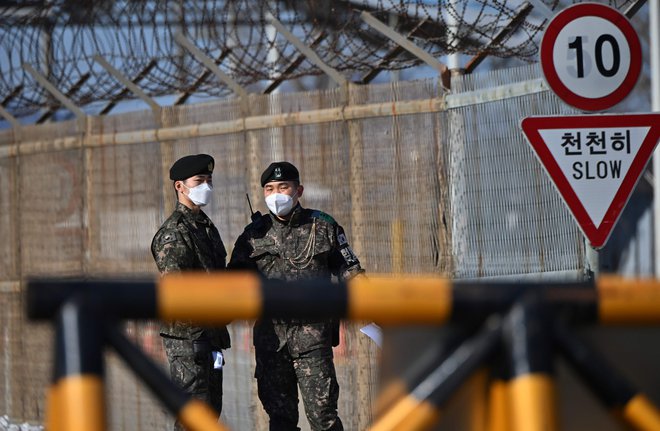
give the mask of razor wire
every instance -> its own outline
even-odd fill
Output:
[[[400,0],[355,0],[331,1],[309,0],[272,0],[266,1],[232,0],[121,1],[113,0],[33,0],[0,2],[0,102],[17,117],[28,115],[41,108],[57,109],[58,104],[22,66],[25,62],[36,67],[45,77],[78,106],[130,97],[120,83],[94,62],[94,55],[101,55],[152,98],[184,93],[216,98],[230,96],[231,90],[206,72],[206,68],[176,43],[174,35],[180,32],[217,63],[221,69],[243,87],[276,81],[323,74],[317,65],[300,58],[301,53],[274,29],[270,21],[275,17],[298,38],[313,49],[325,63],[350,78],[374,70],[401,70],[419,65],[422,61],[404,51],[392,56],[395,44],[362,21],[359,14],[365,10],[437,58],[453,53],[514,57],[526,62],[536,61],[542,31],[548,19],[538,11],[522,12],[528,2],[497,0]],[[621,9],[633,1],[609,0],[610,6]],[[514,20],[518,18],[514,29],[502,37],[496,36]],[[558,0],[544,0],[548,10],[560,7]],[[297,61],[301,64],[288,68]]]

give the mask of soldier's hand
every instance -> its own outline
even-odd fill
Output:
[[[210,341],[207,339],[201,338],[203,339],[193,340],[193,346],[194,362],[198,365],[210,364],[212,361],[212,349]]]

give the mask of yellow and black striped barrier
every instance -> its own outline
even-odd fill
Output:
[[[105,339],[115,350],[119,355],[147,385],[155,394],[160,394],[159,397],[163,403],[180,421],[187,429],[197,431],[224,431],[228,429],[218,422],[218,413],[204,403],[184,393],[173,383],[169,379],[167,375],[123,335],[115,322],[107,321],[104,330]]]
[[[513,431],[551,431],[557,429],[552,337],[551,332],[552,313],[549,305],[539,297],[528,292],[521,300],[514,303],[510,311],[506,314],[502,340],[504,361],[508,378],[506,383],[508,396],[511,401],[509,408],[509,425]]]
[[[577,370],[578,374],[601,402],[616,417],[635,429],[644,430],[660,430],[660,412],[650,401],[647,397],[636,389],[594,349],[586,341],[579,339],[563,322],[555,321],[553,328],[553,339],[564,357]]]
[[[52,319],[67,299],[77,294],[83,294],[89,302],[98,302],[113,316],[121,318],[157,318],[165,320],[183,319],[215,324],[237,319],[251,319],[274,316],[329,317],[374,321],[384,324],[421,323],[442,324],[450,321],[460,321],[507,310],[524,292],[535,291],[553,308],[563,310],[575,320],[584,323],[623,324],[660,324],[660,282],[653,280],[624,279],[603,275],[597,282],[541,283],[466,282],[434,277],[358,277],[346,283],[335,284],[325,280],[287,282],[263,279],[251,273],[224,272],[215,274],[201,273],[172,274],[157,280],[85,280],[43,279],[28,281],[27,298],[28,315],[35,319]]]
[[[89,307],[83,307],[83,301],[78,297],[73,297],[64,303],[55,317],[56,325],[55,360],[53,381],[48,393],[46,428],[50,431],[101,431],[105,429],[105,407],[103,388],[103,341],[102,323]]]
[[[407,394],[403,394],[381,415],[369,429],[371,431],[405,430],[427,429],[437,422],[441,413],[441,408],[459,386],[481,365],[492,355],[499,342],[502,325],[500,317],[491,317],[484,324],[482,329],[475,335],[466,339],[434,369],[430,370]],[[407,386],[409,382],[404,382],[402,386]]]
[[[47,431],[102,431],[106,429],[105,404],[103,378],[103,347],[106,343],[113,347],[122,358],[150,388],[170,411],[176,416],[187,429],[195,431],[227,431],[227,428],[218,422],[218,414],[204,403],[189,396],[171,382],[166,374],[122,334],[114,320],[100,304],[88,303],[79,295],[64,303],[56,317],[55,369],[53,382],[48,392],[46,427]]]
[[[54,320],[57,328],[55,378],[49,391],[47,426],[49,430],[105,430],[102,347],[109,343],[154,391],[161,400],[191,430],[225,430],[212,410],[181,392],[134,346],[109,322],[129,318],[155,318],[163,320],[189,320],[204,324],[221,324],[232,320],[277,317],[308,318],[337,318],[374,321],[382,325],[456,323],[467,326],[477,324],[482,329],[457,341],[456,348],[411,369],[405,378],[388,389],[383,397],[385,409],[372,424],[372,431],[427,429],[438,420],[443,406],[454,390],[478,368],[493,361],[494,352],[499,351],[507,372],[491,385],[491,430],[556,430],[555,395],[552,360],[556,343],[603,403],[628,424],[640,430],[660,430],[660,414],[648,399],[622,383],[614,388],[606,383],[615,373],[596,354],[590,354],[587,363],[579,350],[587,348],[556,324],[559,320],[573,324],[660,324],[660,282],[603,276],[596,281],[553,283],[470,282],[431,277],[399,277],[381,276],[359,277],[348,282],[335,284],[325,280],[287,282],[263,279],[251,273],[224,272],[172,274],[157,280],[94,280],[42,279],[29,281],[26,301],[29,318]],[[506,413],[497,414],[492,410],[506,406]]]

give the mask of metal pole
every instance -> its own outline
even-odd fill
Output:
[[[656,112],[660,112],[660,31],[658,27],[660,24],[660,0],[650,0],[650,15],[649,24],[650,32],[651,80],[652,104],[652,111]],[[660,277],[660,227],[657,222],[660,218],[660,149],[656,149],[653,159],[654,185],[654,199],[655,239],[655,255],[654,259],[655,265],[655,273],[656,277]]]
[[[389,409],[405,397],[410,392],[421,383],[448,358],[451,353],[455,350],[463,343],[467,341],[469,335],[462,325],[455,328],[450,329],[449,336],[445,339],[439,339],[427,346],[399,375],[399,377],[394,379],[385,386],[380,392],[375,404],[374,410],[376,417],[381,417]]]
[[[508,431],[511,429],[510,404],[510,397],[508,383],[510,379],[510,375],[509,371],[506,367],[506,362],[501,351],[497,358],[491,362],[491,376],[488,388],[487,414],[486,427],[487,431]]]
[[[660,325],[660,281],[653,279],[627,279],[603,274],[594,286],[593,281],[516,283],[506,282],[469,282],[432,277],[399,277],[389,276],[357,277],[346,283],[333,284],[331,280],[304,280],[293,282],[277,280],[262,280],[252,273],[233,271],[229,273],[207,274],[171,274],[156,281],[118,279],[114,280],[30,279],[27,284],[26,300],[27,314],[30,319],[54,319],[61,306],[78,293],[92,293],[103,307],[103,311],[118,318],[159,318],[165,320],[192,320],[211,325],[233,320],[280,317],[315,318],[344,318],[379,322],[383,324],[469,322],[509,309],[512,303],[527,294],[534,292],[555,309],[563,309],[571,313],[571,318],[585,323],[652,325]]]
[[[456,50],[448,55],[447,66],[453,74],[460,74],[461,67],[460,66],[461,61],[459,52],[457,51],[459,45],[458,30],[459,26],[457,17],[455,13],[456,9],[457,0],[451,0],[448,10],[447,23],[447,38],[449,42],[448,45],[452,48]]]
[[[72,101],[61,92],[44,76],[31,65],[28,63],[23,63],[23,68],[45,89],[74,114],[78,121],[79,131],[85,131],[86,123],[86,115],[81,108],[80,108]]]
[[[370,427],[368,431],[387,431],[407,429],[422,430],[430,429],[438,420],[440,416],[440,410],[463,382],[491,355],[499,343],[501,330],[501,321],[499,317],[492,317],[486,321],[479,333],[463,342],[442,364],[432,371],[406,396],[401,399]]]
[[[18,119],[17,119],[8,111],[1,105],[0,106],[0,116],[1,116],[7,121],[8,121],[15,130],[19,130],[21,127],[21,125]]]
[[[385,24],[364,10],[360,15],[363,21],[376,30],[396,43],[404,49],[418,58],[437,71],[440,76],[445,75],[448,69],[447,66],[441,63],[430,54],[419,47],[405,37],[401,35]]]
[[[226,427],[218,422],[218,414],[211,407],[199,400],[194,398],[184,392],[170,380],[166,374],[155,364],[137,347],[126,338],[119,329],[116,322],[109,321],[105,323],[104,334],[109,343],[126,363],[135,373],[152,391],[161,401],[170,412],[177,416],[186,427],[192,430],[219,431],[227,431]]]
[[[55,366],[53,384],[49,392],[48,404],[49,410],[47,424],[57,431],[104,431],[106,426],[104,389],[103,384],[103,346],[99,312],[90,308],[80,295],[72,298],[63,305],[57,314],[56,325]]]
[[[585,238],[584,244],[585,250],[585,267],[586,277],[595,279],[598,277],[599,269],[599,251],[593,248]]]
[[[398,15],[395,13],[389,13],[388,16],[388,26],[394,29],[396,29],[398,24]],[[394,70],[390,71],[390,81],[392,82],[396,82],[400,80],[400,71],[398,70]]]
[[[330,77],[337,85],[341,86],[346,84],[347,80],[342,74],[327,64],[311,49],[295,36],[287,29],[275,17],[271,16],[269,18],[269,24],[272,26],[293,45],[306,56],[307,60],[311,62],[321,69],[324,73]]]
[[[557,429],[555,390],[553,375],[553,348],[551,339],[550,314],[547,304],[543,304],[541,296],[530,291],[527,296],[515,304],[509,313],[503,329],[503,344],[511,375],[511,379],[508,384],[511,404],[511,429],[515,431],[552,431]]]
[[[214,74],[217,78],[231,89],[238,96],[244,100],[248,93],[231,77],[220,69],[211,58],[210,58],[191,41],[181,33],[176,33],[174,36],[175,41],[181,46],[187,50],[200,62]]]
[[[161,106],[154,100],[150,97],[139,87],[108,62],[105,58],[98,54],[95,54],[93,58],[95,62],[102,66],[105,70],[121,83],[130,91],[149,106],[152,111],[157,123],[160,124],[161,116]]]
[[[603,405],[611,411],[616,418],[621,418],[635,429],[642,431],[660,430],[660,412],[654,404],[642,393],[638,391],[592,347],[577,337],[569,327],[555,320],[553,328],[554,339],[565,358],[576,370],[585,383],[600,400]]]

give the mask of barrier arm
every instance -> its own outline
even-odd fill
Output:
[[[650,431],[660,429],[660,412],[645,395],[636,390],[631,384],[594,349],[575,335],[567,328],[565,324],[555,319],[553,327],[553,335],[560,352],[575,369],[581,378],[605,407],[609,409],[615,416],[639,431]]]
[[[500,342],[501,320],[498,316],[493,316],[486,321],[478,334],[466,340],[453,352],[436,369],[432,371],[408,394],[398,401],[370,427],[368,431],[421,430],[429,429],[440,419],[440,409],[448,400],[457,388],[491,355]]]
[[[614,275],[604,275],[599,277],[596,283],[598,308],[598,320],[603,324],[630,324],[653,325],[660,324],[660,280],[647,279],[624,278]]]
[[[101,430],[104,426],[105,416],[102,388],[102,346],[97,344],[99,318],[157,318],[163,320],[191,320],[204,324],[225,323],[232,320],[295,316],[301,318],[344,318],[375,321],[381,324],[443,324],[450,321],[463,323],[505,311],[527,293],[532,292],[548,307],[575,323],[626,324],[660,324],[660,282],[603,275],[596,281],[557,283],[522,283],[454,281],[436,277],[400,277],[384,276],[358,277],[346,283],[334,284],[326,280],[308,280],[289,283],[263,279],[253,273],[224,272],[172,274],[157,280],[91,280],[45,279],[28,281],[26,304],[29,318],[56,321],[57,332],[55,377],[48,396],[49,414],[46,421],[52,430]],[[548,398],[552,391],[550,375],[542,373],[540,380],[533,375],[522,376],[517,385],[525,387],[520,396],[511,391],[511,402]],[[645,403],[635,403],[637,413],[631,418],[654,417],[654,410]],[[407,395],[395,406],[394,411],[402,412],[400,405],[411,399]],[[70,407],[87,412],[83,415],[71,414]],[[525,422],[537,422],[540,417],[532,418],[527,413]],[[426,417],[415,412],[407,421]],[[103,313],[92,317],[90,310]],[[392,410],[385,417],[391,418]],[[533,410],[517,409],[522,412]]]
[[[85,302],[81,295],[77,295],[64,303],[55,318],[56,339],[55,344],[54,378],[47,397],[46,427],[50,431],[104,431],[106,426],[105,404],[103,378],[103,352],[102,333],[98,311],[85,306]]]
[[[333,283],[329,280],[310,280],[291,282],[264,279],[253,273],[236,271],[216,273],[191,272],[170,274],[156,280],[92,280],[36,279],[28,282],[27,301],[28,316],[33,319],[53,319],[66,300],[79,292],[90,292],[90,299],[99,303],[107,314],[119,319],[157,318],[166,321],[191,320],[201,324],[221,324],[233,320],[278,317],[319,318],[344,318],[376,321],[382,324],[417,323],[444,324],[451,318],[452,299],[451,280],[435,277],[402,278],[382,277],[358,277],[346,283]]]
[[[507,365],[508,361],[501,348],[497,355],[491,362],[490,374],[487,391],[487,407],[486,431],[509,431],[512,429],[511,420],[510,392],[508,383],[511,379],[511,371]]]
[[[444,339],[439,338],[426,347],[412,363],[403,371],[401,375],[389,381],[381,390],[375,402],[374,410],[374,414],[377,419],[380,416],[395,404],[406,396],[417,386],[422,383],[427,376],[441,365],[456,348],[468,339],[468,332],[459,326],[458,328],[451,328],[448,336]]]
[[[550,308],[544,300],[540,292],[528,291],[526,295],[514,304],[505,319],[502,340],[504,356],[511,377],[506,383],[510,406],[510,426],[513,431],[552,431],[558,429],[556,415],[556,393],[554,377],[554,354],[551,338],[551,319],[554,317]]]
[[[449,321],[461,321],[506,310],[527,290],[543,291],[544,298],[554,306],[576,309],[578,321],[584,323],[621,324],[660,324],[660,280],[626,279],[614,276],[601,275],[596,282],[542,283],[465,282],[436,277],[402,277],[382,276],[358,277],[346,283],[335,284],[324,280],[289,282],[284,289],[283,281],[261,279],[256,274],[239,272],[189,273],[171,274],[157,280],[97,280],[38,279],[28,281],[27,298],[28,317],[35,319],[54,319],[60,307],[76,293],[85,290],[94,292],[94,300],[102,303],[104,310],[118,318],[157,318],[165,320],[189,320],[216,324],[233,320],[289,316],[324,318],[328,317],[375,321],[381,324],[443,324]]]
[[[152,391],[155,396],[175,415],[188,430],[195,431],[229,431],[227,427],[218,422],[219,414],[204,402],[193,398],[187,394],[171,381],[169,377],[156,365],[120,331],[116,322],[107,321],[104,326],[104,333],[106,341],[112,346],[122,359],[126,362],[139,378],[143,380]]]

